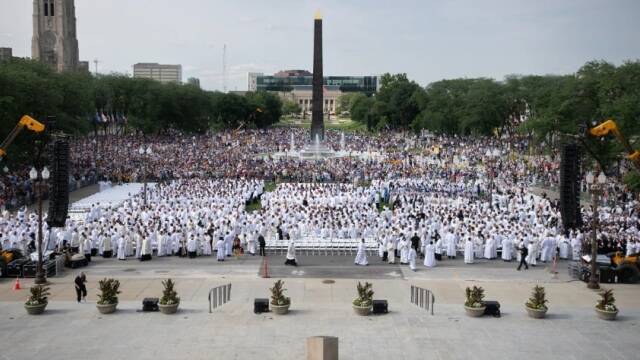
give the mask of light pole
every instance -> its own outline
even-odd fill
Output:
[[[607,179],[603,171],[596,178],[592,172],[586,174],[586,181],[589,187],[592,197],[592,205],[593,209],[592,220],[591,249],[591,272],[589,281],[587,285],[588,289],[600,289],[599,280],[596,274],[597,270],[597,265],[596,261],[597,255],[597,233],[599,217],[598,212],[598,199],[607,180]]]
[[[489,198],[490,208],[494,207],[493,206],[493,198],[494,176],[495,178],[494,169],[495,163],[500,155],[500,151],[495,148],[492,150],[488,148],[484,156],[487,158],[488,168],[487,168],[489,175],[490,180],[489,193]]]
[[[151,154],[152,154],[152,150],[150,146],[145,150],[143,145],[138,150],[139,153],[143,159],[144,163],[144,176],[143,181],[144,185],[143,189],[144,205],[145,209],[147,205],[147,185],[148,159]]]
[[[38,258],[36,268],[35,284],[45,284],[47,281],[43,269],[43,265],[42,240],[43,236],[42,225],[43,212],[42,195],[47,180],[49,179],[50,173],[46,166],[40,173],[34,168],[31,169],[29,173],[30,178],[35,185],[35,187],[38,205],[38,227],[37,248]]]

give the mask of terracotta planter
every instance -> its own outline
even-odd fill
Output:
[[[274,313],[278,315],[283,315],[287,314],[289,310],[290,304],[284,305],[278,305],[270,304],[273,313]]]
[[[486,306],[481,307],[477,308],[469,307],[465,306],[465,312],[467,316],[472,317],[482,317],[484,314],[486,307]]]
[[[106,305],[97,304],[96,306],[98,310],[101,314],[110,314],[115,312],[118,304],[116,303],[112,304],[104,304]]]
[[[618,312],[617,310],[615,311],[609,311],[601,310],[597,308],[595,308],[596,314],[598,318],[605,320],[615,320],[617,316]]]
[[[546,308],[545,310],[536,309],[525,306],[528,316],[532,318],[539,319],[545,318],[547,312]]]
[[[367,316],[369,315],[371,310],[371,306],[360,306],[352,305],[354,310],[357,315],[363,316]]]
[[[48,303],[46,302],[42,304],[33,305],[29,305],[25,304],[24,306],[26,310],[29,315],[38,315],[43,313]]]
[[[175,314],[177,311],[179,304],[180,303],[174,303],[176,304],[166,305],[158,304],[159,309],[161,313],[166,314]]]

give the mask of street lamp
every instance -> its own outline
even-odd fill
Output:
[[[35,186],[38,205],[38,227],[37,248],[38,258],[36,268],[35,284],[45,284],[47,281],[43,269],[43,262],[42,243],[43,235],[42,226],[43,210],[42,197],[46,183],[50,176],[50,173],[46,166],[40,173],[34,168],[30,169],[29,176]]]
[[[591,289],[600,289],[599,280],[596,274],[597,270],[597,265],[596,261],[597,255],[597,231],[599,218],[598,211],[598,198],[603,190],[607,179],[603,171],[597,177],[590,171],[586,176],[586,181],[589,187],[592,197],[592,202],[593,212],[592,216],[591,257],[591,272],[589,281],[587,287]]]
[[[495,163],[500,155],[500,151],[496,148],[492,149],[487,149],[485,156],[487,160],[488,165],[487,169],[490,180],[489,193],[489,198],[490,208],[494,207],[493,206],[493,198],[494,176],[495,178],[494,169]]]
[[[147,184],[148,162],[148,157],[152,154],[152,150],[150,146],[145,149],[142,145],[138,150],[139,153],[144,160],[144,176],[143,180],[144,184],[143,192],[144,202],[144,206],[146,209],[147,203]],[[146,159],[145,157],[146,154]]]

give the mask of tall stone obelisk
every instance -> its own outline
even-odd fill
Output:
[[[324,105],[323,92],[323,72],[322,49],[322,18],[320,13],[318,10],[315,15],[314,26],[314,48],[313,69],[312,92],[312,111],[311,134],[311,138],[312,142],[315,141],[317,134],[320,141],[324,140],[323,106]]]

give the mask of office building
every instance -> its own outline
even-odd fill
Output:
[[[164,83],[175,83],[182,84],[182,65],[167,65],[155,63],[138,63],[133,66],[133,78],[146,78],[155,80]]]
[[[306,70],[284,70],[272,75],[265,75],[261,73],[248,73],[248,91],[268,91],[278,93],[281,98],[293,101],[299,104],[302,109],[307,112],[311,111],[312,103],[312,82],[313,78],[312,73]],[[369,95],[376,93],[378,89],[378,78],[375,76],[325,76],[323,79],[323,107],[325,113],[335,113],[338,99],[342,94],[350,92],[360,92]]]

